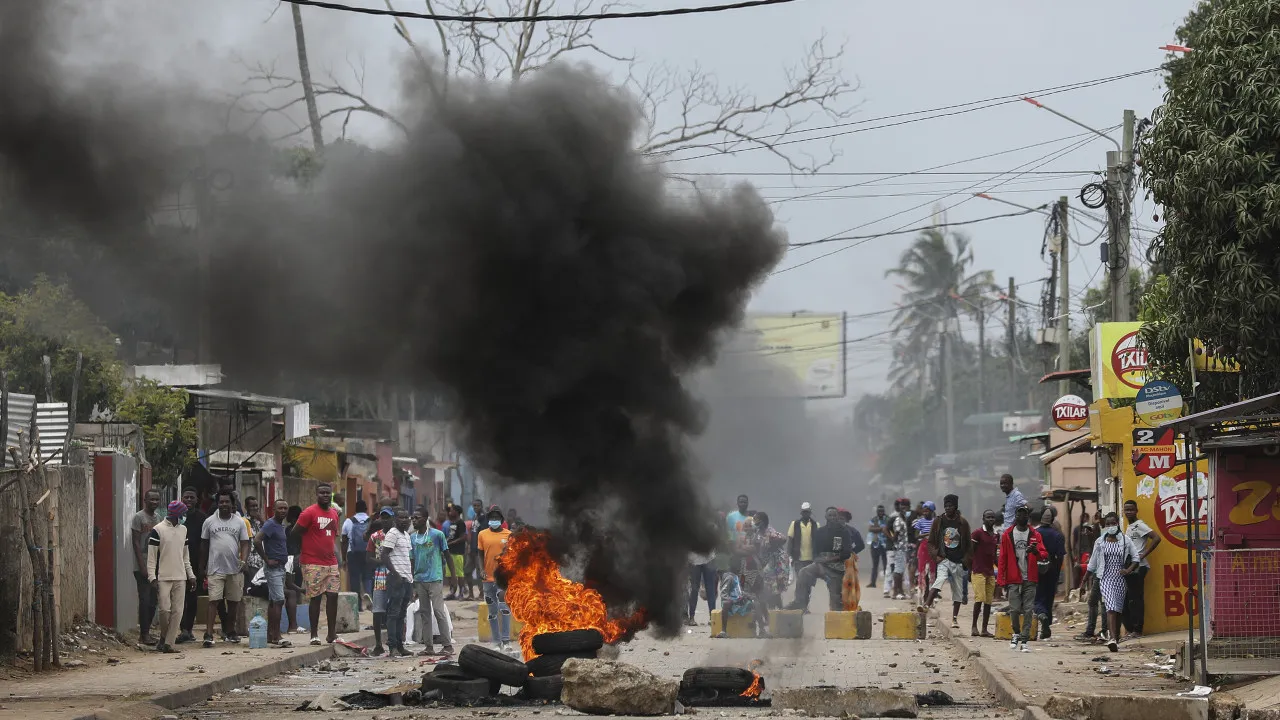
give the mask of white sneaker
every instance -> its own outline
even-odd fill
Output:
[[[1019,643],[1018,647],[1018,651],[1023,653],[1027,653],[1031,652],[1029,648],[1026,643]]]
[[[904,594],[899,594],[894,597],[894,599],[898,600],[902,600],[906,599]]]
[[[1017,638],[1015,636],[1010,643],[1010,650],[1018,650],[1019,643]]]

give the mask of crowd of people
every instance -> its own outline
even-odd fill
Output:
[[[289,647],[288,634],[300,633],[298,605],[305,601],[311,645],[339,642],[337,619],[342,567],[347,569],[347,589],[356,595],[357,607],[372,610],[376,655],[407,656],[408,609],[416,598],[415,633],[424,647],[418,654],[441,657],[453,655],[452,624],[445,604],[447,600],[485,598],[496,645],[510,653],[511,614],[494,574],[511,532],[525,526],[513,508],[506,516],[496,505],[486,510],[479,499],[466,511],[450,502],[433,522],[424,506],[409,512],[390,499],[382,499],[376,516],[370,516],[365,500],[356,501],[353,515],[345,516],[341,498],[327,482],[316,485],[316,502],[305,509],[278,499],[264,522],[256,497],[239,498],[232,478],[220,478],[218,489],[203,501],[197,488],[185,487],[181,498],[162,508],[159,491],[146,491],[142,508],[130,521],[138,593],[140,643],[164,652],[177,652],[174,646],[194,641],[198,595],[208,594],[203,647],[215,647],[215,627],[219,627],[223,643],[239,644],[247,634],[248,620],[241,607],[247,594],[267,600],[267,643],[274,647]],[[328,634],[320,639],[322,608]],[[436,636],[441,641],[440,653],[433,650]]]
[[[1052,503],[1034,510],[1007,473],[998,480],[1006,501],[1000,510],[984,510],[980,527],[973,528],[959,510],[959,496],[947,494],[940,514],[934,502],[898,498],[891,514],[878,505],[865,530],[871,563],[869,589],[882,588],[883,598],[914,599],[920,612],[932,607],[947,587],[952,601],[951,627],[959,629],[961,608],[973,601],[970,633],[976,637],[993,637],[989,624],[997,601],[1007,603],[994,612],[1008,613],[1012,630],[1011,649],[1029,653],[1028,643],[1051,637],[1055,606],[1069,549]],[[787,525],[785,534],[772,527],[767,513],[751,510],[748,495],[739,495],[736,510],[721,515],[724,542],[711,553],[689,557],[687,623],[692,625],[700,597],[713,613],[719,600],[722,638],[730,616],[747,616],[758,637],[768,635],[767,611],[778,607],[808,612],[812,591],[819,580],[826,582],[830,610],[856,610],[859,603],[857,559],[865,543],[847,509],[827,507],[822,524],[815,519],[809,502],[802,503],[799,517]],[[1073,532],[1070,560],[1079,566],[1078,596],[1089,599],[1089,622],[1079,641],[1105,643],[1116,652],[1123,628],[1131,637],[1141,634],[1145,605],[1143,586],[1151,555],[1161,538],[1137,517],[1136,501],[1123,505],[1127,529],[1122,532],[1117,514],[1085,516]],[[794,583],[794,600],[784,605],[782,595]]]

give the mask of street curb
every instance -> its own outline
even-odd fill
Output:
[[[233,675],[228,675],[173,692],[157,694],[149,698],[146,702],[170,710],[200,702],[214,695],[251,684],[260,680],[335,657],[336,653],[334,646],[328,645],[317,647],[308,645],[300,648],[295,653]],[[364,634],[348,640],[361,646],[372,638],[372,634]]]
[[[1028,705],[1024,710],[1022,720],[1053,720],[1041,706],[1035,705]]]
[[[992,662],[980,654],[974,656],[970,656],[975,650],[967,646],[959,636],[951,633],[950,628],[945,620],[939,617],[936,611],[931,611],[930,616],[935,622],[934,626],[940,635],[948,639],[968,656],[986,688],[995,695],[1002,706],[1011,709],[1026,709],[1034,707],[1033,715],[1024,715],[1025,720],[1047,720],[1048,716],[1044,713],[1043,709],[1032,705],[1023,694]],[[1034,715],[1035,710],[1040,712],[1039,716]]]

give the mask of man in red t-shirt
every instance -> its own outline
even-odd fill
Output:
[[[334,643],[337,638],[336,620],[338,595],[340,590],[338,542],[340,538],[339,512],[332,504],[332,487],[327,483],[320,483],[316,489],[317,502],[302,512],[292,531],[295,538],[301,542],[300,560],[305,594],[309,601],[309,610],[311,645],[321,645],[319,638],[320,603],[322,595],[326,599],[327,643]]]
[[[974,598],[974,609],[971,636],[992,637],[988,629],[996,584],[996,560],[999,536],[995,528],[998,518],[996,512],[989,509],[983,512],[983,527],[972,532],[973,552],[970,572]],[[981,613],[982,629],[980,634],[978,628],[978,620]]]

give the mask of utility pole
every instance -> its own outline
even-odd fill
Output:
[[[1007,303],[1007,335],[1008,349],[1010,404],[1008,409],[1012,411],[1018,409],[1017,378],[1017,370],[1015,357],[1016,353],[1016,287],[1014,277],[1010,277],[1008,282]]]
[[[1110,274],[1109,293],[1111,305],[1111,320],[1118,322],[1132,321],[1129,298],[1130,294],[1129,282],[1131,207],[1128,191],[1132,181],[1135,114],[1133,110],[1124,110],[1122,148],[1118,151],[1107,151],[1107,182],[1108,202],[1115,202],[1114,211],[1108,213],[1110,244],[1108,262]]]
[[[976,307],[978,323],[978,348],[979,352],[978,365],[978,396],[977,400],[978,414],[982,415],[986,410],[985,401],[985,308],[980,301]],[[985,423],[980,422],[978,426],[979,447],[985,447]]]
[[[1068,230],[1068,198],[1064,196],[1059,199],[1056,209],[1058,220],[1058,236],[1057,240],[1060,284],[1060,304],[1057,330],[1058,342],[1058,356],[1057,371],[1070,370],[1070,315],[1069,252],[1070,240]],[[1065,377],[1059,380],[1059,395],[1069,394],[1069,382]]]
[[[955,453],[954,424],[954,410],[952,376],[951,341],[949,335],[949,319],[942,330],[941,345],[944,376],[944,384],[946,415],[946,430],[947,454]]]

